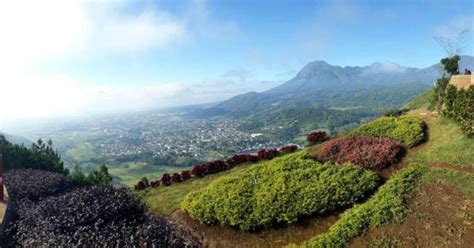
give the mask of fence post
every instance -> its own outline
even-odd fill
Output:
[[[3,166],[3,156],[1,152],[0,155],[0,201],[4,201],[4,188],[3,183],[4,185]]]

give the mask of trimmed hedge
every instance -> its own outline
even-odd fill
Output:
[[[182,209],[192,217],[206,224],[219,223],[238,227],[244,230],[252,230],[281,222],[290,223],[297,221],[301,216],[316,214],[322,214],[338,208],[351,205],[364,197],[377,187],[377,176],[372,172],[350,165],[334,166],[330,164],[321,164],[309,158],[306,152],[302,151],[260,164],[238,174],[221,178],[215,181],[205,188],[192,192],[186,196],[182,203]]]
[[[422,142],[425,138],[425,123],[420,119],[416,117],[412,116],[402,116],[398,117],[381,117],[372,121],[353,130],[349,134],[353,135],[368,136],[379,136],[388,137],[399,141],[408,147],[412,147]]]
[[[402,221],[408,210],[408,201],[411,197],[413,192],[416,187],[419,180],[424,172],[424,168],[417,166],[410,166],[400,171],[381,187],[367,202],[357,205],[343,213],[340,218],[335,224],[331,226],[328,232],[317,236],[301,245],[301,247],[310,248],[324,248],[329,247],[333,248],[344,247],[350,243],[352,239],[365,233],[369,228],[378,227],[390,221]]]
[[[325,162],[330,162],[340,164],[350,162],[367,169],[375,170],[379,170],[392,164],[396,163],[403,153],[404,149],[398,141],[385,137],[350,136],[332,140],[323,145],[319,151],[318,160]]]

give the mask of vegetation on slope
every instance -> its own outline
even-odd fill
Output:
[[[0,151],[3,155],[4,165],[5,170],[26,168],[39,169],[67,174],[68,170],[64,168],[64,165],[58,152],[54,150],[52,141],[44,142],[40,139],[29,148],[22,145],[13,144],[6,140],[4,136],[0,134]]]
[[[433,107],[432,104],[432,99],[434,98],[435,94],[434,89],[430,89],[424,93],[412,99],[406,103],[404,104],[403,108],[410,109],[410,110],[419,109],[430,109]]]
[[[151,246],[166,247],[201,247],[199,240],[186,230],[177,226],[164,217],[157,218],[146,215],[142,202],[130,194],[127,189],[116,189],[104,186],[80,187],[71,189],[66,177],[62,174],[40,170],[26,169],[8,170],[5,174],[6,184],[10,194],[10,204],[13,218],[6,231],[1,247],[39,247],[47,245],[58,247],[72,246],[83,247],[147,247]]]
[[[428,124],[428,130],[429,142],[421,149],[413,153],[408,153],[408,160],[411,162],[424,163],[440,163],[461,164],[465,166],[474,166],[474,142],[463,134],[460,130],[458,125],[455,121],[442,116],[440,117],[435,116],[425,111],[415,111],[411,114],[419,116]]]
[[[348,206],[363,198],[376,187],[377,176],[373,173],[350,165],[335,166],[330,164],[321,164],[307,157],[305,152],[299,152],[294,154],[281,157],[265,163],[260,164],[234,176],[224,177],[214,182],[206,188],[188,194],[182,203],[182,208],[193,217],[206,224],[219,223],[238,227],[244,230],[250,230],[260,227],[282,222],[289,223],[295,222],[300,217],[315,214],[322,214],[340,207]]]
[[[182,201],[188,193],[207,186],[218,178],[230,175],[234,175],[246,170],[251,166],[255,166],[252,164],[243,164],[245,165],[238,166],[226,171],[216,174],[209,175],[202,178],[194,178],[172,186],[173,187],[168,187],[148,188],[142,191],[135,191],[134,193],[144,199],[150,212],[156,215],[167,215],[172,213],[175,211],[180,209]]]
[[[397,140],[401,142],[408,147],[412,147],[422,142],[425,138],[425,123],[420,119],[416,117],[412,116],[402,116],[398,117],[381,117],[359,127],[348,133],[352,135],[371,136],[379,136],[388,137]]]
[[[343,213],[340,219],[330,228],[329,232],[318,236],[302,244],[301,247],[319,247],[324,248],[329,247],[333,248],[340,247],[345,247],[354,238],[364,233],[370,228],[379,226],[390,221],[401,220],[407,212],[407,203],[417,185],[419,179],[425,170],[421,167],[417,166],[410,166],[399,172],[379,189],[367,202],[357,205]]]
[[[352,136],[344,137],[327,142],[319,149],[318,160],[326,162],[330,162],[340,164],[350,162],[367,169],[375,170],[379,170],[397,162],[404,153],[404,149],[398,141],[385,137]]]

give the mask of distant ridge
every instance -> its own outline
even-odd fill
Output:
[[[260,93],[251,92],[233,97],[205,110],[200,110],[198,114],[208,116],[232,116],[239,117],[246,116],[262,111],[278,110],[283,107],[314,106],[329,108],[335,107],[340,108],[358,106],[384,109],[401,106],[407,101],[427,90],[432,86],[435,80],[441,76],[443,72],[440,63],[421,69],[403,66],[395,63],[383,63],[377,62],[367,66],[349,66],[343,67],[329,64],[324,61],[314,61],[309,63],[300,70],[295,77],[276,87]],[[474,67],[474,56],[461,55],[460,70]]]

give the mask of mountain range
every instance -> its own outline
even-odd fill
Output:
[[[407,101],[430,89],[438,78],[443,75],[443,69],[440,63],[424,68],[416,68],[403,66],[395,63],[376,63],[366,66],[349,66],[343,67],[329,64],[324,61],[314,61],[309,63],[298,72],[295,77],[274,88],[261,92],[251,92],[236,96],[207,108],[199,109],[192,112],[192,116],[203,117],[219,117],[242,118],[248,120],[245,129],[257,131],[262,128],[271,125],[286,126],[295,121],[301,122],[298,116],[313,122],[312,125],[300,125],[296,128],[300,130],[304,126],[308,129],[323,128],[334,131],[344,125],[352,125],[392,108],[397,108]],[[460,71],[464,71],[464,68],[474,69],[474,56],[463,55],[460,62]],[[334,123],[330,123],[332,119],[341,119],[336,116],[345,115],[345,120]],[[310,118],[302,114],[318,114],[320,118]]]

